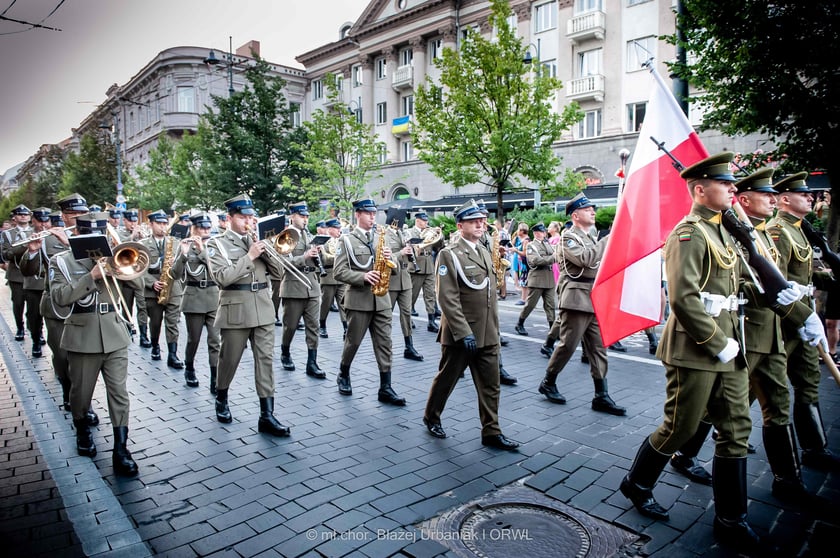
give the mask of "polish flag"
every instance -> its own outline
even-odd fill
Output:
[[[661,317],[661,284],[662,278],[661,249],[669,233],[690,210],[692,202],[686,184],[668,156],[658,149],[651,136],[687,167],[709,155],[660,75],[651,64],[652,88],[646,112],[628,174],[625,188],[619,195],[619,204],[606,249],[591,292],[593,306],[600,325],[604,345],[608,346],[638,331],[659,324]]]

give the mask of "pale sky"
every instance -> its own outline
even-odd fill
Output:
[[[253,39],[261,42],[261,56],[271,62],[302,68],[294,57],[337,39],[340,26],[359,17],[372,0],[0,0],[0,16],[61,29],[54,32],[0,19],[0,174],[31,156],[42,144],[58,142],[70,136],[72,131],[106,96],[105,92],[113,84],[123,85],[162,50],[177,46],[206,46],[222,53],[228,51],[228,37],[233,36],[233,50]]]

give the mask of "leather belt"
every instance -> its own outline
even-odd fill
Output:
[[[154,270],[148,269],[147,272],[152,275],[159,276],[161,273],[159,269],[158,270]]]
[[[304,266],[300,268],[297,268],[302,271],[304,273],[311,273],[315,272],[319,270],[319,268],[312,266]]]
[[[261,283],[253,282],[254,283],[242,284],[234,284],[223,287],[223,290],[234,291],[250,291],[255,292],[264,289],[268,288],[269,283],[265,282]]]
[[[99,303],[97,304],[93,304],[89,306],[81,306],[74,304],[72,311],[75,314],[81,314],[97,312],[101,314],[105,314],[116,311],[116,309],[113,305],[105,303]]]
[[[570,281],[574,282],[585,283],[594,283],[594,278],[582,278],[584,277],[579,278],[567,277]]]
[[[214,287],[218,285],[215,282],[204,280],[198,281],[187,281],[185,286],[202,288]]]

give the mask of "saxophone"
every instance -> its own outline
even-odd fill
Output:
[[[500,235],[497,227],[490,225],[494,230],[491,236],[492,241],[491,250],[492,263],[497,280],[497,284],[502,284],[505,279],[505,273],[510,268],[511,264],[508,260],[502,257],[500,245]]]
[[[174,252],[176,244],[174,237],[166,236],[165,243],[164,253],[162,257],[161,272],[161,280],[165,285],[158,294],[157,301],[158,305],[164,305],[168,303],[170,297],[173,279],[170,272],[174,257]]]
[[[380,278],[378,282],[371,286],[371,290],[375,296],[383,296],[389,293],[391,270],[397,267],[395,263],[389,259],[384,257],[384,251],[386,239],[386,230],[382,227],[377,227],[375,231],[379,232],[379,236],[375,253],[375,257],[372,270],[380,272]]]

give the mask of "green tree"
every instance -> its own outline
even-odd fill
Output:
[[[65,151],[56,145],[52,145],[43,156],[37,176],[32,179],[32,187],[35,198],[35,207],[44,206],[42,207],[57,208],[57,202],[63,183],[63,179]]]
[[[556,185],[560,162],[551,145],[583,115],[575,103],[567,105],[559,115],[551,109],[551,102],[563,86],[561,81],[542,71],[539,61],[532,67],[524,61],[526,49],[507,22],[511,12],[507,0],[491,0],[492,10],[489,23],[496,30],[494,39],[485,38],[470,28],[459,52],[447,48],[435,63],[441,72],[439,85],[428,79],[416,92],[415,114],[417,121],[413,139],[422,159],[436,176],[457,188],[478,182],[496,189],[500,218],[504,192],[523,186],[526,180],[541,186]]]
[[[105,203],[112,203],[116,196],[117,175],[116,170],[116,153],[113,145],[100,141],[96,135],[88,133],[83,135],[80,140],[79,153],[68,153],[63,166],[62,181],[63,185],[59,193],[59,197],[75,192],[80,194],[87,200],[88,204],[96,204],[104,207]],[[124,182],[130,183],[130,177],[123,171]]]
[[[379,155],[384,147],[382,143],[376,140],[371,126],[360,122],[355,114],[340,98],[340,91],[336,88],[335,77],[329,73],[324,80],[327,90],[327,109],[314,111],[311,120],[304,123],[308,138],[308,148],[302,145],[298,146],[302,153],[302,159],[298,165],[308,176],[302,176],[301,184],[315,201],[327,198],[349,215],[352,201],[363,196],[365,186],[370,179],[381,176]]]
[[[692,100],[704,111],[702,127],[717,129],[729,135],[736,135],[756,132],[768,135],[779,146],[772,158],[783,162],[782,170],[792,171],[826,169],[830,177],[840,176],[840,161],[838,157],[840,116],[840,77],[836,53],[840,51],[840,11],[835,0],[796,1],[742,0],[734,10],[731,4],[710,0],[682,0],[683,10],[677,21],[690,64],[673,64],[673,71],[695,86],[699,93]],[[837,238],[837,211],[832,211],[831,238]],[[835,186],[833,200],[840,200],[840,193]],[[676,35],[667,40],[677,44]]]
[[[164,134],[160,134],[156,145],[149,153],[149,159],[147,163],[136,168],[137,179],[135,187],[128,191],[128,198],[135,204],[145,209],[152,210],[162,209],[166,211],[178,209],[178,200],[184,199],[183,193],[184,189],[173,169],[173,161],[180,144],[176,144]]]

